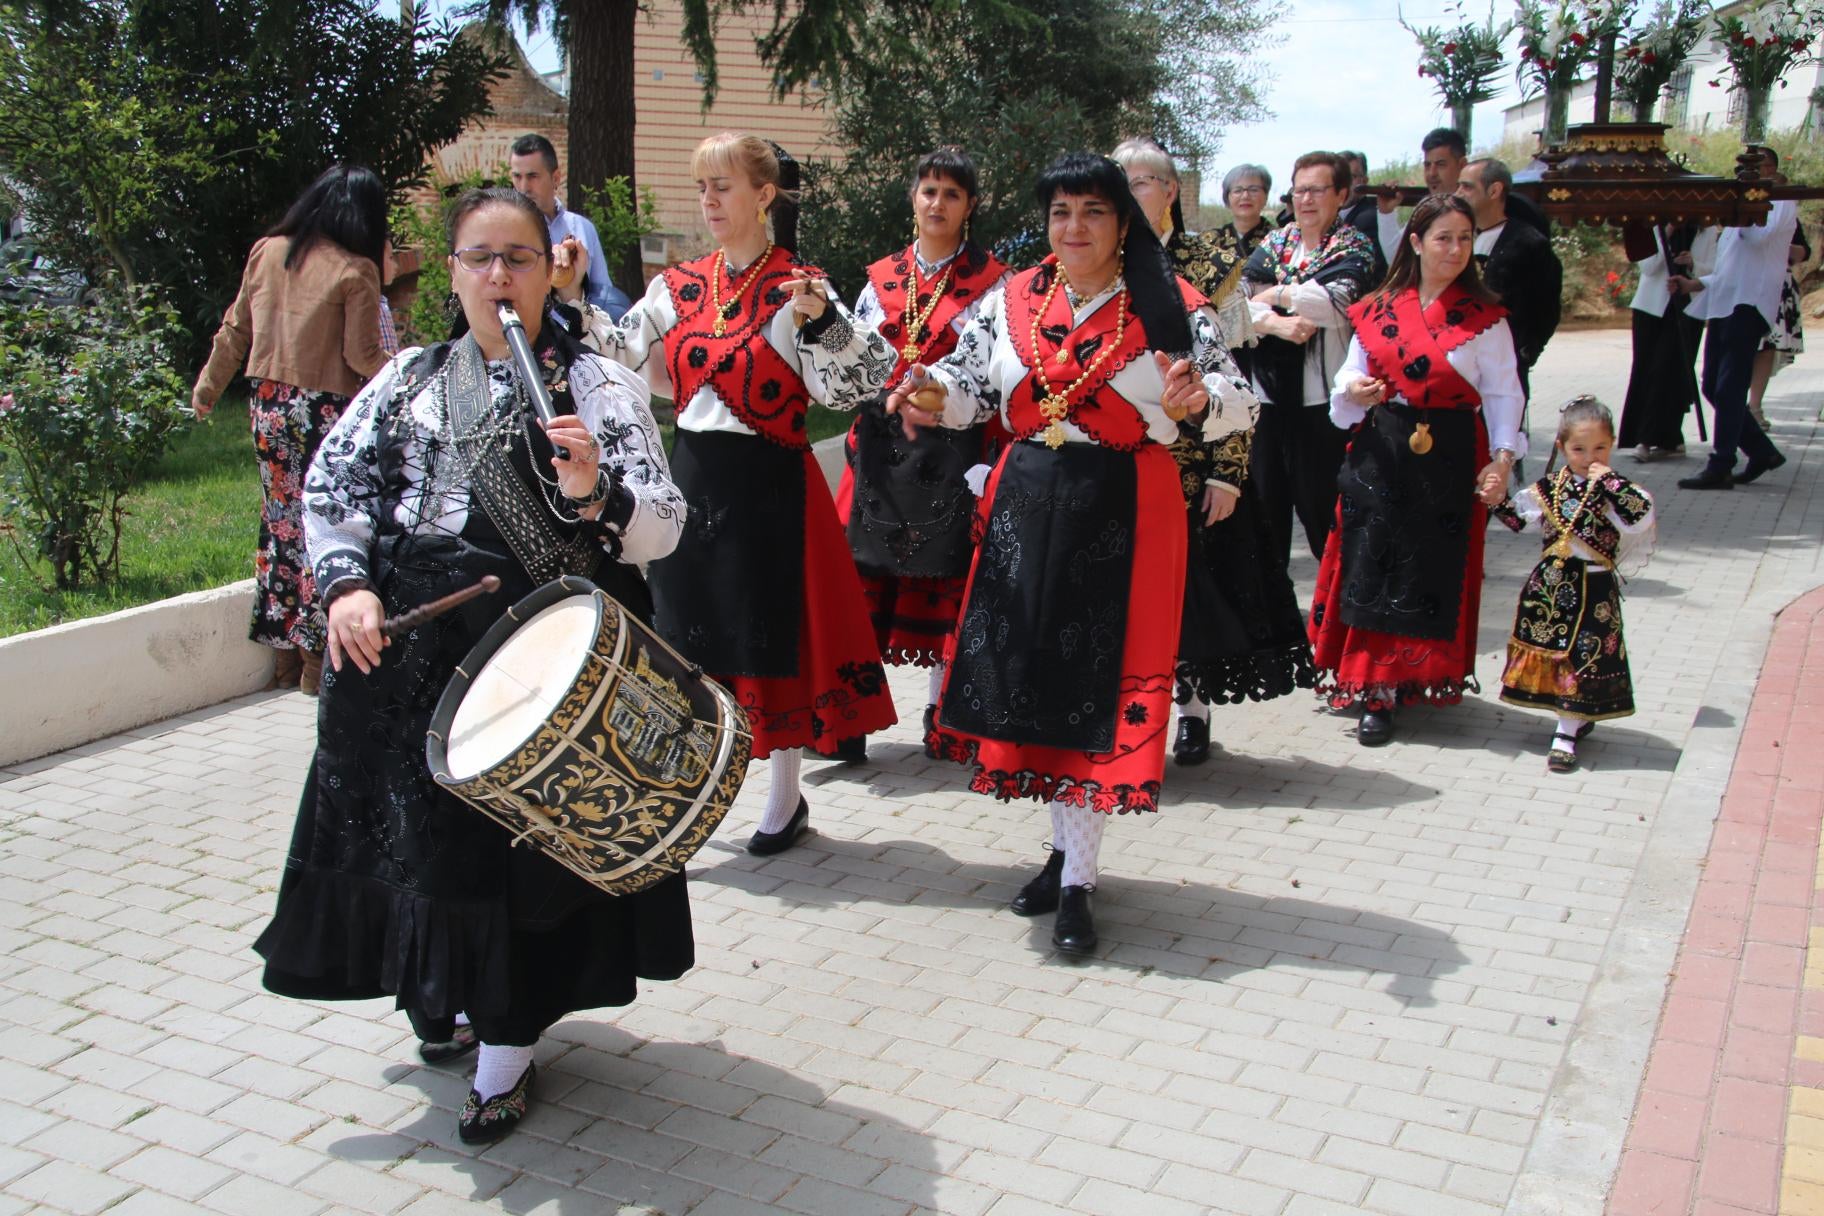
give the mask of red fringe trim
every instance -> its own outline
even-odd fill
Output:
[[[1021,797],[1045,802],[1058,801],[1111,814],[1157,812],[1160,782],[1108,786],[1070,776],[1026,770],[1015,772],[988,769],[977,762],[978,743],[935,728],[926,735],[926,752],[936,758],[973,766],[976,770],[969,787],[974,792],[992,795],[999,801],[1009,802]]]
[[[1479,681],[1472,675],[1459,680],[1445,680],[1428,683],[1401,683],[1394,686],[1392,704],[1402,706],[1417,704],[1452,705],[1460,703],[1466,693],[1481,693]],[[1332,709],[1343,709],[1364,702],[1372,708],[1388,708],[1382,696],[1387,686],[1339,681],[1333,668],[1320,671],[1315,691]]]
[[[899,666],[935,667],[943,660],[941,641],[930,647],[909,648],[902,646],[891,646],[883,651],[882,658],[885,664]]]

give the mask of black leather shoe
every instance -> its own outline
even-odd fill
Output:
[[[853,766],[864,765],[867,761],[867,735],[858,735],[842,739],[837,744],[833,754],[834,758],[846,765]]]
[[[1018,916],[1028,917],[1048,913],[1058,908],[1061,874],[1065,856],[1061,850],[1053,849],[1040,872],[1023,887],[1010,902],[1009,909]]]
[[[1692,490],[1728,490],[1733,488],[1735,480],[1728,470],[1721,470],[1708,465],[1699,473],[1691,477],[1679,479],[1678,488]]]
[[[756,831],[747,843],[747,852],[759,856],[773,855],[789,849],[808,828],[808,805],[802,794],[796,809],[785,827],[777,832]]]
[[[1365,709],[1358,726],[1358,742],[1364,747],[1376,747],[1386,745],[1393,737],[1394,731],[1393,718],[1391,709]]]
[[[459,1058],[475,1050],[478,1045],[478,1039],[471,1024],[456,1024],[449,1040],[436,1042],[421,1041],[417,1049],[425,1063],[438,1064]]]
[[[1052,938],[1053,944],[1060,953],[1072,957],[1085,957],[1094,953],[1099,941],[1093,922],[1090,897],[1091,887],[1079,885],[1062,887]]]
[[[1209,721],[1181,716],[1174,746],[1174,761],[1181,766],[1194,766],[1206,762],[1210,755]]]
[[[459,1115],[458,1136],[465,1144],[482,1144],[495,1142],[510,1133],[525,1116],[529,1106],[529,1094],[537,1066],[529,1063],[512,1089],[483,1101],[476,1090],[471,1089]]]
[[[1764,463],[1749,458],[1741,473],[1734,476],[1734,484],[1750,484],[1765,473],[1781,467],[1788,461],[1783,454],[1776,451],[1772,460]]]

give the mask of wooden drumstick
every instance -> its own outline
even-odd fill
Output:
[[[497,592],[502,584],[499,576],[487,575],[473,584],[423,605],[399,616],[387,619],[381,626],[381,631],[386,638],[397,638],[429,620],[449,611],[481,595]]]

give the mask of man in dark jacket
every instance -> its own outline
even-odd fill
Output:
[[[1474,211],[1477,230],[1474,253],[1485,282],[1507,308],[1522,385],[1530,392],[1530,371],[1560,322],[1562,267],[1548,239],[1530,225],[1517,219],[1510,223],[1508,207],[1513,175],[1504,163],[1491,157],[1469,162],[1460,173],[1456,192]]]

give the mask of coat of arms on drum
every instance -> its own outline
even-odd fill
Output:
[[[648,652],[643,649],[638,652],[630,678],[623,672],[617,683],[603,718],[611,748],[644,779],[660,786],[694,785],[700,782],[714,760],[717,741],[714,728],[696,719],[690,699],[677,683],[653,670]]]

